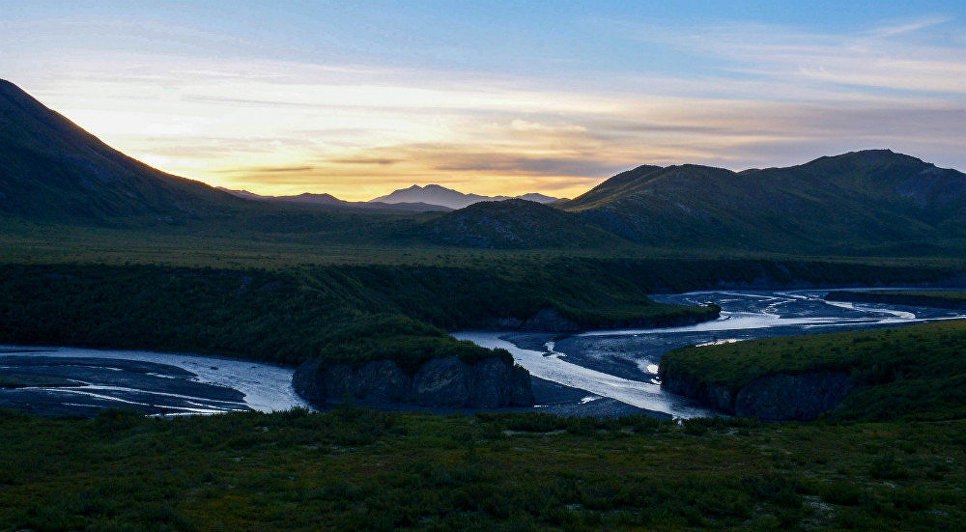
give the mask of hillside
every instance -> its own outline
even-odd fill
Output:
[[[242,200],[201,183],[167,174],[120,153],[57,113],[49,109],[10,82],[0,79],[0,212],[27,218],[48,221],[106,220],[117,217],[143,217],[149,220],[168,221],[223,213],[244,204]]]
[[[575,215],[538,203],[516,199],[480,202],[415,226],[410,233],[415,240],[441,245],[480,248],[511,249],[593,247],[618,246],[625,244],[618,237],[582,220]]]
[[[655,246],[680,245],[695,247],[816,253],[931,254],[963,255],[966,232],[966,175],[955,170],[943,169],[909,156],[885,150],[871,150],[821,158],[799,166],[738,172],[699,165],[642,166],[609,179],[576,199],[560,204],[561,208],[630,240]]]

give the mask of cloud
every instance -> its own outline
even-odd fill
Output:
[[[953,22],[951,18],[936,16],[873,27],[868,31],[840,34],[808,33],[788,27],[759,24],[724,24],[690,29],[646,26],[615,22],[631,39],[727,61],[718,65],[720,82],[726,85],[734,81],[721,74],[725,72],[755,74],[784,85],[794,92],[798,92],[795,86],[799,82],[826,84],[850,85],[872,89],[899,90],[920,93],[947,93],[966,94],[966,58],[960,45],[935,39],[924,41],[918,37],[924,30]]]
[[[403,161],[403,159],[383,158],[376,158],[358,157],[356,158],[347,158],[331,159],[327,162],[338,164],[349,165],[370,165],[387,166],[396,164]]]
[[[882,25],[869,32],[872,36],[880,38],[888,38],[912,33],[941,24],[951,21],[951,17],[941,16],[931,16],[914,20],[900,22],[888,25]]]
[[[265,167],[243,168],[229,169],[221,170],[221,172],[228,173],[264,174],[286,174],[295,173],[302,174],[315,171],[317,169],[312,166],[289,166],[285,167]]]
[[[210,60],[189,56],[69,52],[43,62],[16,58],[13,65],[33,74],[26,89],[118,148],[172,173],[267,194],[329,192],[346,199],[368,199],[409,184],[434,182],[483,194],[516,194],[542,190],[572,197],[618,171],[642,164],[704,163],[736,169],[795,164],[820,155],[870,147],[891,147],[946,166],[966,168],[966,58],[957,22],[940,16],[891,22],[848,34],[811,33],[780,26],[738,24],[685,28],[613,24],[606,28],[654,50],[697,58],[694,68],[575,72],[557,77],[483,73],[466,70],[401,69],[383,65],[321,65],[304,62]],[[950,29],[951,37],[931,37],[938,28]]]

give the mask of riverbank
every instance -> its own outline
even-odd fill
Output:
[[[883,290],[867,291],[836,290],[828,292],[825,300],[847,302],[882,303],[943,308],[966,311],[966,291],[960,290]]]
[[[680,349],[667,354],[659,365],[662,387],[671,392],[685,395],[726,414],[777,420],[793,419],[810,420],[824,414],[843,419],[872,419],[899,418],[938,420],[966,418],[966,360],[961,356],[966,350],[966,319],[903,327],[744,342],[732,344]]]
[[[212,414],[238,410],[281,411],[310,406],[296,394],[291,383],[293,370],[286,367],[229,358],[183,354],[56,347],[36,347],[0,346],[0,407],[47,416],[92,417],[107,408],[132,410],[148,415]]]
[[[715,406],[707,396],[699,396],[707,410],[679,396],[689,392],[683,386],[678,390],[661,389],[658,367],[666,353],[675,349],[695,345],[728,344],[763,338],[810,335],[847,329],[867,329],[955,318],[961,315],[954,311],[920,307],[892,307],[888,305],[842,305],[824,300],[825,291],[819,290],[775,291],[739,291],[723,290],[658,296],[661,301],[679,304],[715,303],[722,307],[722,318],[687,326],[612,330],[597,330],[576,334],[518,332],[512,331],[459,333],[458,337],[472,340],[482,346],[508,349],[517,360],[534,374],[568,386],[584,389],[587,393],[673,416],[712,415]],[[814,393],[822,393],[823,385],[820,378],[817,382],[789,383],[790,387],[815,385]],[[734,412],[726,408],[719,408],[719,412]]]

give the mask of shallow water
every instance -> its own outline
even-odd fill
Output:
[[[568,336],[511,332],[460,332],[453,335],[486,347],[507,349],[533,376],[575,389],[562,397],[573,397],[573,410],[566,407],[567,398],[554,405],[555,411],[577,413],[589,406],[606,405],[598,410],[619,412],[622,405],[685,418],[710,414],[689,399],[662,391],[656,376],[661,357],[671,349],[688,345],[709,345],[769,337],[887,326],[965,317],[957,311],[895,305],[824,302],[825,291],[804,290],[800,291],[713,291],[657,296],[656,301],[687,304],[718,303],[722,308],[721,319],[685,327],[591,331]],[[295,393],[291,381],[294,369],[273,365],[219,357],[137,351],[103,350],[73,348],[0,346],[0,374],[52,379],[51,385],[36,384],[14,388],[0,388],[0,406],[67,415],[91,415],[106,407],[134,408],[146,413],[172,415],[217,413],[238,410],[278,411],[310,406]],[[549,392],[561,398],[560,390]]]
[[[658,364],[665,353],[675,348],[692,345],[712,345],[761,338],[890,326],[966,317],[962,313],[950,310],[897,305],[831,302],[824,301],[825,290],[770,291],[729,291],[694,292],[653,297],[656,301],[692,305],[712,302],[722,306],[721,319],[688,326],[660,329],[655,328],[589,331],[569,336],[546,334],[542,345],[537,334],[522,335],[518,332],[458,332],[453,335],[489,348],[501,347],[511,352],[519,364],[538,377],[648,410],[666,413],[683,418],[710,414],[687,399],[661,390],[656,376]]]
[[[76,348],[0,346],[0,374],[55,376],[76,381],[76,385],[34,386],[0,390],[0,402],[11,407],[27,407],[39,412],[85,415],[107,407],[133,408],[149,414],[207,414],[238,410],[278,411],[310,406],[296,394],[292,386],[293,369],[249,361],[207,356],[136,351],[102,350]]]

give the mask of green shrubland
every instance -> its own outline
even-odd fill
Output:
[[[966,415],[966,327],[966,319],[893,328],[756,340],[716,346],[686,348],[673,351],[663,357],[661,370],[665,379],[695,379],[710,386],[723,387],[735,392],[760,377],[779,373],[794,374],[818,371],[844,371],[849,373],[856,387],[839,406],[828,414],[834,418],[878,420],[898,417],[928,420],[963,419]]]

